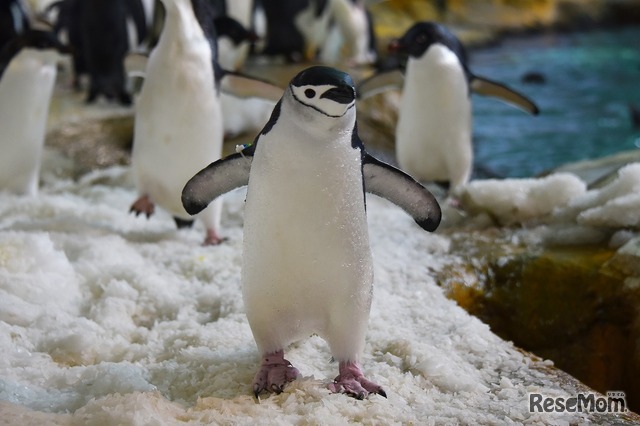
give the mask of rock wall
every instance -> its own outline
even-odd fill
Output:
[[[400,36],[414,21],[425,20],[436,20],[458,28],[460,37],[469,42],[484,42],[501,32],[520,32],[552,27],[567,29],[575,29],[604,24],[617,24],[640,23],[640,0],[394,0],[385,2],[378,2],[370,6],[375,19],[377,33],[381,40]]]

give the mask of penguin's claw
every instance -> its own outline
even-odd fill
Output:
[[[253,392],[256,398],[259,399],[259,395],[262,391],[266,391],[281,394],[286,384],[296,379],[301,374],[288,360],[284,359],[284,352],[281,350],[274,353],[263,356],[261,365],[253,380]]]
[[[329,384],[328,387],[333,393],[344,393],[357,399],[362,400],[375,393],[387,398],[386,392],[380,386],[364,377],[358,365],[354,362],[340,362],[339,369],[339,375],[335,378],[333,383]]]
[[[149,218],[154,213],[155,209],[155,205],[150,199],[148,195],[144,195],[139,198],[131,205],[130,213],[135,211],[136,217],[143,213]]]
[[[224,237],[220,237],[215,230],[208,229],[206,233],[206,235],[205,239],[203,243],[204,246],[213,245],[218,245],[226,241],[228,239]]]

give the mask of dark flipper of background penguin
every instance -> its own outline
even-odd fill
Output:
[[[498,98],[509,104],[519,108],[533,115],[538,115],[539,110],[535,103],[525,96],[517,92],[503,84],[478,76],[472,75],[470,81],[470,87],[473,92],[485,96],[489,96]]]

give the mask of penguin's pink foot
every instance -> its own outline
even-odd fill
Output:
[[[205,239],[203,243],[204,246],[213,245],[218,245],[227,240],[227,238],[220,237],[215,230],[209,229],[208,229],[206,233]]]
[[[254,395],[258,398],[259,394],[265,390],[270,392],[281,393],[286,384],[296,379],[301,374],[288,360],[284,359],[284,352],[281,350],[274,353],[263,355],[261,365],[253,380],[253,389]]]
[[[343,393],[361,400],[367,397],[371,394],[378,394],[386,398],[386,392],[377,384],[365,378],[356,362],[340,362],[339,367],[339,374],[334,380],[334,382],[328,385],[329,390],[335,393]]]
[[[450,206],[455,209],[459,210],[463,210],[463,206],[462,201],[458,198],[453,196],[449,196],[446,200],[445,202]]]
[[[150,199],[148,195],[143,195],[134,202],[130,208],[130,212],[135,212],[136,216],[137,216],[143,213],[149,218],[154,213],[155,209],[155,205]]]

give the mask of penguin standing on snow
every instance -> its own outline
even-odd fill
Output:
[[[414,25],[399,39],[390,45],[390,49],[402,55],[409,55],[403,75],[398,69],[371,77],[358,85],[358,93],[363,99],[390,87],[403,87],[396,133],[396,155],[399,166],[420,181],[440,181],[449,182],[452,195],[469,180],[472,168],[472,116],[471,91],[484,95],[497,97],[534,115],[539,113],[535,104],[524,96],[501,84],[473,74],[468,68],[466,55],[462,44],[445,26],[431,22],[422,22]]]
[[[28,30],[6,44],[0,55],[0,77],[0,189],[23,195],[37,195],[39,174],[49,106],[55,81],[56,71],[56,63],[59,58],[59,53],[67,53],[67,48],[61,45],[53,33],[36,30]]]
[[[173,215],[178,227],[190,226],[192,219],[181,205],[180,194],[185,183],[195,172],[216,159],[220,158],[223,134],[221,110],[216,87],[221,76],[216,64],[215,34],[208,0],[162,0],[166,13],[165,23],[157,45],[151,53],[147,64],[145,80],[136,105],[132,166],[140,198],[133,203],[131,210],[138,214],[153,215],[155,203]],[[197,216],[204,223],[206,230],[205,244],[217,244],[222,241],[218,233],[221,211],[221,203],[219,199]]]
[[[162,0],[166,10],[164,27],[157,45],[151,53],[146,66],[146,77],[136,105],[132,167],[140,197],[131,205],[131,211],[140,214],[152,215],[157,204],[172,215],[178,227],[191,226],[193,221],[180,202],[182,189],[189,178],[209,163],[220,158],[223,138],[222,113],[219,98],[219,91],[224,89],[241,96],[255,89],[255,94],[263,92],[262,83],[225,72],[217,64],[216,37],[209,0]],[[197,216],[206,227],[205,244],[219,244],[222,240],[218,232],[221,213],[221,200],[217,200]],[[283,92],[277,88],[278,96]],[[267,85],[266,90],[274,88]]]
[[[253,390],[256,396],[263,391],[281,392],[284,386],[300,374],[284,357],[284,349],[291,343],[316,333],[328,342],[334,358],[339,362],[339,374],[328,387],[334,392],[341,392],[360,398],[376,393],[386,396],[381,387],[365,378],[359,366],[360,356],[363,350],[372,295],[373,267],[368,237],[364,190],[387,198],[407,211],[424,230],[434,231],[440,222],[440,208],[433,195],[408,175],[375,159],[366,153],[357,133],[354,87],[350,75],[331,68],[318,66],[306,69],[293,78],[267,124],[251,146],[238,153],[213,163],[193,177],[184,188],[182,199],[187,211],[194,214],[206,207],[213,199],[237,187],[248,185],[245,213],[242,276],[243,296],[248,319],[263,361],[253,381]]]

